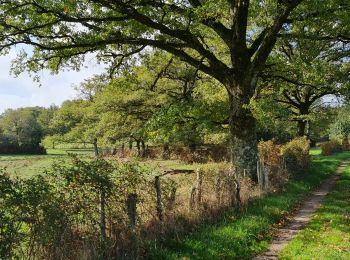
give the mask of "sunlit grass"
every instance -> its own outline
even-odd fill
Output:
[[[283,259],[350,259],[350,165],[345,171],[341,178],[338,182],[333,192],[328,195],[323,205],[315,214],[305,229],[300,232],[287,246],[281,253],[280,258]]]
[[[83,155],[91,155],[92,151],[88,149],[47,149],[47,155],[0,155],[0,168],[6,168],[6,172],[12,176],[12,177],[29,178],[37,174],[41,174],[48,168],[57,160],[68,160],[68,153],[73,153]]]
[[[321,155],[322,150],[320,149],[322,148],[314,147],[312,148],[310,148],[310,155],[315,156]]]

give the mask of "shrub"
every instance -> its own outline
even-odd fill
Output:
[[[11,143],[1,142],[0,140],[0,154],[46,154],[46,150],[43,146],[39,145],[25,144],[19,145],[16,143]]]
[[[310,160],[309,149],[309,141],[305,138],[297,138],[283,145],[276,144],[273,140],[259,142],[258,147],[260,162],[261,166],[268,170],[267,172],[271,188],[279,188],[287,181],[290,174],[298,173],[306,169],[309,165]]]
[[[258,145],[258,149],[260,160],[260,164],[263,169],[264,166],[267,170],[269,181],[271,188],[278,188],[284,184],[288,178],[288,174],[283,165],[283,156],[281,153],[282,145],[276,144],[274,141],[270,140],[268,141],[260,141]]]
[[[307,168],[308,168],[311,158],[309,154],[310,146],[310,141],[305,137],[299,137],[301,138],[296,138],[292,140],[286,144],[281,147],[281,153],[284,158],[284,163],[286,168],[288,172],[293,173],[299,173]]]
[[[342,146],[338,141],[332,140],[331,141],[325,142],[321,144],[320,145],[322,152],[321,154],[326,156],[338,152],[342,151]]]

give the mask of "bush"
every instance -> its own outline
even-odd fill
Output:
[[[274,141],[270,140],[268,141],[260,141],[258,145],[258,149],[260,161],[261,166],[266,168],[270,184],[272,189],[278,188],[286,182],[288,178],[288,174],[283,165],[283,156],[281,152],[282,145],[277,145]]]
[[[43,146],[37,145],[26,144],[18,145],[17,143],[13,143],[3,142],[0,141],[0,154],[46,154],[46,150]]]
[[[288,179],[289,175],[301,172],[305,170],[308,166],[311,158],[309,154],[309,141],[305,138],[297,138],[283,145],[276,144],[273,140],[259,142],[258,147],[259,154],[261,167],[266,169],[267,171],[269,182],[273,188],[280,188]]]
[[[338,152],[342,151],[342,146],[338,141],[332,140],[331,141],[325,142],[321,144],[320,145],[322,152],[321,154],[326,156]]]
[[[135,162],[125,162],[116,164],[102,159],[82,160],[73,155],[71,164],[63,163],[57,163],[45,175],[34,177],[30,179],[12,179],[0,170],[0,259],[115,259],[134,259],[133,254],[139,254],[138,250],[142,241],[144,224],[157,220],[156,192],[154,187],[155,173],[148,168]],[[162,194],[161,201],[165,211],[171,211],[174,205],[176,185],[172,180],[161,179]],[[135,212],[130,217],[130,205],[127,201],[131,196],[135,198],[134,202]],[[140,244],[136,245],[136,237]]]
[[[305,137],[299,137],[301,138],[296,138],[292,140],[286,144],[281,147],[281,153],[284,158],[284,163],[286,168],[288,172],[293,173],[299,173],[303,171],[308,168],[311,158],[309,154],[310,146],[310,141]]]

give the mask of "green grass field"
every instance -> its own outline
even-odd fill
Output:
[[[305,173],[304,177],[292,180],[287,184],[283,192],[272,194],[266,197],[258,199],[249,205],[243,213],[228,212],[224,218],[217,222],[210,225],[206,225],[185,236],[177,236],[167,240],[162,243],[157,242],[150,246],[150,259],[250,259],[254,256],[265,251],[271,238],[271,226],[279,222],[282,218],[290,213],[303,199],[310,191],[314,189],[331,174],[333,174],[341,161],[350,157],[350,152],[345,152],[326,157],[318,155],[313,157],[313,161],[309,170]]]
[[[47,149],[47,155],[0,155],[0,168],[6,168],[6,172],[14,177],[29,178],[32,176],[43,173],[45,169],[49,168],[55,161],[63,161],[69,158],[68,154],[76,154],[83,157],[88,156],[86,157],[93,156],[93,149],[65,149]],[[187,164],[182,162],[178,160],[147,160],[141,162],[161,171],[172,170],[194,170],[200,166],[199,164]]]
[[[26,178],[30,178],[32,176],[43,173],[46,169],[50,167],[55,161],[68,159],[68,154],[71,153],[88,156],[93,154],[92,150],[86,149],[47,149],[47,155],[0,155],[0,168],[5,168],[7,173],[14,177]]]
[[[346,169],[341,178],[338,182],[333,192],[328,195],[323,205],[315,214],[309,223],[287,246],[280,254],[280,259],[350,259],[350,166],[346,168]]]

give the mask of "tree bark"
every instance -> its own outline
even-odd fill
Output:
[[[297,133],[299,137],[301,137],[305,136],[306,132],[307,121],[305,120],[298,120],[297,123],[298,132]]]
[[[342,144],[344,150],[347,150],[348,148],[348,135],[344,133],[343,135],[343,139]]]
[[[141,140],[142,155],[142,157],[146,157],[146,146],[144,140]]]
[[[249,105],[250,99],[253,95],[253,86],[245,88],[248,93],[244,93],[244,88],[238,88],[242,90],[243,89],[242,93],[232,94],[233,91],[229,91],[230,113],[230,119],[229,124],[230,128],[231,154],[231,160],[236,174],[243,176],[244,172],[255,182],[257,182],[257,160],[258,156],[257,149],[256,120],[247,106]]]
[[[140,142],[138,139],[136,142],[137,152],[137,156],[141,156],[141,151]]]
[[[188,146],[190,150],[192,153],[196,151],[197,146],[195,142],[190,142]]]
[[[170,159],[170,152],[169,145],[168,143],[164,143],[163,148],[163,156],[162,154],[163,159],[167,160]]]
[[[124,157],[125,153],[125,145],[123,142],[121,148],[121,152],[120,156],[123,157]]]
[[[95,156],[98,157],[99,156],[99,152],[97,142],[97,138],[94,138],[93,142],[94,152]]]

